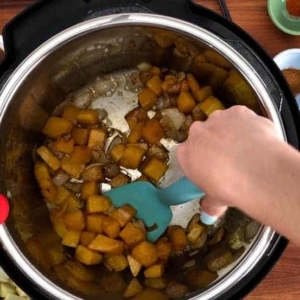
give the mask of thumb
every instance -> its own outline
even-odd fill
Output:
[[[204,198],[202,198],[200,202],[201,212],[201,222],[207,225],[212,225],[217,222],[217,221],[226,211],[228,207],[216,199],[205,194]]]

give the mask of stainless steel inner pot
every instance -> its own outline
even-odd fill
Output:
[[[225,42],[209,32],[194,25],[179,20],[157,15],[143,14],[122,14],[98,18],[81,23],[62,32],[44,44],[28,57],[13,73],[0,94],[0,144],[1,166],[0,191],[10,198],[11,214],[6,224],[0,226],[0,241],[14,263],[41,289],[56,299],[82,299],[83,296],[72,291],[56,279],[50,270],[38,264],[23,244],[25,239],[38,231],[50,232],[51,228],[46,207],[39,194],[33,174],[32,153],[35,146],[43,141],[41,130],[45,122],[54,109],[64,98],[67,93],[75,91],[99,75],[122,69],[133,68],[139,63],[145,61],[161,65],[165,64],[166,54],[153,40],[152,35],[155,30],[162,29],[182,36],[186,41],[202,49],[208,48],[217,51],[236,70],[242,74],[252,89],[255,101],[244,103],[242,99],[233,99],[236,103],[248,105],[273,121],[279,137],[285,140],[285,132],[279,115],[262,80],[246,60]],[[266,252],[270,242],[275,233],[270,227],[262,227],[245,252],[235,264],[224,270],[217,281],[190,299],[213,299],[235,286],[247,273],[253,269]],[[171,67],[188,70],[192,68],[191,61],[184,59],[179,63],[175,61],[169,61]],[[187,210],[182,206],[181,215]]]

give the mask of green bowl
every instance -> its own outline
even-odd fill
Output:
[[[289,14],[286,9],[286,0],[268,0],[268,12],[271,19],[276,26],[282,31],[291,35],[300,35],[300,17],[294,17],[290,15]]]

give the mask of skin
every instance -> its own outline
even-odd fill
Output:
[[[190,129],[188,139],[177,147],[177,157],[180,165],[187,177],[204,191],[207,195],[201,203],[201,209],[211,215],[220,216],[226,211],[227,207],[236,207],[258,221],[273,228],[292,241],[300,246],[300,156],[299,152],[279,139],[271,121],[256,114],[244,106],[235,106],[227,110],[214,112],[205,122],[194,122]]]

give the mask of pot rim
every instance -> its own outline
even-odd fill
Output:
[[[250,64],[235,50],[224,41],[208,31],[196,25],[177,19],[161,15],[138,13],[131,13],[127,14],[110,15],[89,20],[78,24],[63,31],[47,41],[27,57],[17,68],[10,77],[3,88],[0,97],[0,123],[1,123],[5,112],[12,98],[25,79],[30,73],[36,67],[51,53],[62,47],[67,43],[81,36],[95,31],[124,26],[151,26],[178,32],[193,39],[202,41],[219,52],[235,65],[236,68],[247,78],[249,83],[255,91],[266,113],[267,117],[273,121],[277,133],[280,139],[286,142],[286,136],[280,115],[271,98],[264,84]],[[201,293],[201,299],[213,299],[220,295],[234,286],[254,268],[263,256],[267,254],[270,242],[275,235],[275,231],[269,227],[263,226],[257,237],[253,242],[250,248],[246,253],[228,273]],[[36,268],[32,266],[28,260],[17,247],[5,225],[0,225],[0,241],[13,262],[20,267],[25,274],[43,290],[58,299],[63,299],[67,300],[76,299],[81,299],[64,290],[56,285],[44,276]],[[198,295],[190,299],[200,299]]]

